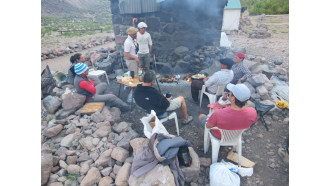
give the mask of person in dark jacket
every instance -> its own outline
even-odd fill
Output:
[[[179,108],[180,108],[181,111],[184,118],[183,124],[188,124],[193,120],[193,116],[188,116],[186,103],[184,97],[180,96],[174,99],[171,98],[173,97],[167,98],[154,88],[152,87],[155,81],[156,77],[155,72],[151,70],[147,70],[144,75],[143,80],[143,84],[138,84],[134,92],[134,97],[136,104],[143,108],[144,109],[148,112],[152,110],[154,110],[155,111],[157,116],[160,117],[167,111],[173,111]]]
[[[84,56],[80,53],[77,53],[70,57],[70,59],[71,65],[68,71],[68,82],[73,85],[74,85],[74,79],[76,75],[75,71],[74,70],[74,66],[78,63],[83,62],[81,63],[85,62]]]
[[[105,94],[105,91],[107,87],[107,84],[103,82],[98,84],[95,87],[95,84],[93,80],[87,78],[88,73],[88,69],[86,64],[82,63],[77,63],[74,67],[74,68],[76,75],[74,81],[74,85],[78,93],[86,96],[86,102],[105,102],[111,106],[115,106],[119,108],[123,111],[127,111],[130,109],[129,105],[124,102],[116,96],[112,94]]]

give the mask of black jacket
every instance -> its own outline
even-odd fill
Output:
[[[134,97],[136,104],[144,109],[148,112],[150,113],[151,109],[155,111],[157,116],[158,116],[164,113],[169,106],[170,105],[169,101],[154,88],[149,86],[143,86],[140,84],[139,84],[134,91]]]

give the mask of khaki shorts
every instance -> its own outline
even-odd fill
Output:
[[[170,104],[166,111],[173,111],[181,107],[181,102],[179,98],[176,98],[172,100],[171,99]]]
[[[137,64],[135,60],[127,60],[126,58],[126,64],[129,71],[134,71],[135,74],[137,74],[137,70],[138,68]]]

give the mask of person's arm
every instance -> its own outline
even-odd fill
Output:
[[[131,47],[129,43],[130,42],[125,41],[124,46],[124,56],[129,60],[135,60],[138,65],[140,63],[140,59],[139,61],[138,56],[135,56],[129,53],[130,51],[130,47]]]
[[[243,70],[244,76],[242,78],[241,77],[239,81],[242,82],[244,82],[247,78],[252,76],[251,72],[245,64],[243,64],[243,68],[244,66]]]
[[[152,42],[150,34],[149,35],[148,40],[149,50],[149,54],[153,53],[152,52]]]
[[[132,55],[128,52],[124,52],[124,56],[128,59],[131,60],[135,60],[139,65],[139,60],[137,56]]]
[[[215,126],[207,122],[206,123],[206,128],[211,128]]]
[[[155,88],[153,93],[152,91],[153,96],[154,94],[155,104],[160,108],[164,108],[165,110],[168,106],[169,108],[170,103],[168,99],[157,91]]]
[[[209,87],[215,84],[217,80],[215,76],[216,75],[213,75],[207,79],[208,80],[204,82],[206,83],[204,83],[206,87]]]
[[[132,23],[133,27],[136,27],[136,24],[138,20],[138,18],[133,18],[133,21],[132,19],[133,25]]]
[[[218,118],[217,120],[218,117],[217,116],[218,112],[214,112],[208,119],[206,123],[206,128],[213,128],[211,127],[217,126]]]
[[[96,92],[96,89],[92,84],[87,81],[82,81],[79,83],[79,87],[86,90],[87,91],[93,94],[97,93]]]

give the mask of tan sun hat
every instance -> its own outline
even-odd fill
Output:
[[[134,27],[129,27],[126,31],[127,34],[129,35],[134,34],[138,32],[138,29]]]

